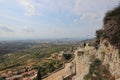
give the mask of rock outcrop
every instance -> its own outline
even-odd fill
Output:
[[[119,51],[119,50],[115,48],[114,48],[109,42],[107,47],[104,42],[106,42],[106,40],[105,40],[102,42],[101,43],[98,50],[97,49],[96,57],[100,59],[103,63],[103,65],[108,65],[109,66],[109,70],[111,74],[115,76],[115,78],[120,78],[120,66],[119,68],[120,64]]]
[[[102,72],[102,70],[100,68],[101,65],[104,66],[107,66],[108,71],[110,72],[109,77],[109,78],[104,79],[107,80],[119,80],[120,78],[120,4],[119,6],[110,11],[107,12],[105,16],[103,22],[104,20],[104,24],[103,28],[97,31],[96,32],[97,37],[96,42],[97,45],[96,52],[93,52],[95,57],[95,58],[99,59],[102,63],[102,64],[98,66],[100,67],[97,66],[98,70],[97,68],[97,72],[99,70],[100,72],[98,73]],[[91,67],[89,67],[89,72],[86,76],[90,78],[88,79],[85,76],[85,80],[94,80],[92,79],[97,80],[103,80],[102,77],[98,78],[99,77],[95,78],[95,76],[98,74],[94,75],[93,75],[94,73],[92,74],[90,73]],[[89,53],[89,57],[90,56],[93,54]],[[93,62],[91,61],[92,63],[90,65],[94,62],[94,59]],[[103,76],[103,74],[99,75],[102,76]],[[92,68],[93,70],[94,71],[94,68]],[[105,73],[104,76],[106,75]],[[104,69],[103,71],[104,72]],[[95,72],[96,74],[96,71]]]

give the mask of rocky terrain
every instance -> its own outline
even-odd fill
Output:
[[[88,74],[87,73],[84,77],[84,80],[119,80],[120,78],[120,66],[119,68],[120,64],[120,4],[119,6],[111,10],[106,13],[104,18],[103,20],[104,26],[100,29],[96,31],[96,43],[95,48],[96,48],[95,52],[96,51],[94,55],[95,59],[94,60],[90,62]],[[91,53],[88,54],[91,56]]]

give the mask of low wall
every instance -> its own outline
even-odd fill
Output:
[[[72,80],[73,76],[77,75],[76,74],[76,63],[75,66],[75,73],[69,75],[65,77],[63,77],[63,80]]]

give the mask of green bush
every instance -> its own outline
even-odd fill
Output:
[[[88,74],[84,76],[84,80],[109,80],[109,79],[111,75],[109,71],[109,67],[106,65],[102,65],[102,63],[99,59],[95,58],[97,59],[94,59],[90,65],[89,69],[89,73]]]
[[[71,59],[73,55],[71,54],[63,54],[63,55],[66,60],[70,60]]]

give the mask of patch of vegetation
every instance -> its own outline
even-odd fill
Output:
[[[63,55],[65,59],[65,60],[69,60],[74,56],[72,54],[63,54]]]
[[[88,74],[84,76],[84,80],[109,80],[109,79],[111,75],[109,71],[109,67],[106,65],[102,65],[102,63],[99,59],[95,58],[97,59],[94,59],[90,65],[89,69],[89,73]]]
[[[47,58],[48,57],[55,52],[58,52],[64,48],[65,48],[65,46],[61,47],[63,46],[53,46],[53,48],[52,48],[48,46],[49,47],[44,48],[46,47],[35,47],[32,49],[30,49],[23,51],[16,52],[4,55],[1,55],[0,58],[0,65],[1,65],[0,69],[6,68],[7,70],[7,66],[9,69],[10,66],[17,67],[13,65],[20,65],[18,64],[22,65],[23,63],[23,65],[27,64],[27,61],[32,60],[32,62],[35,61],[39,61],[43,58]]]
[[[36,79],[35,77],[34,80],[42,80],[41,71],[41,66],[38,70],[37,75]]]
[[[40,68],[41,75],[42,77],[49,74],[50,73],[56,70],[57,69],[61,68],[63,65],[64,64],[60,61],[56,60],[51,60],[47,62],[46,62],[41,65],[41,70]]]
[[[106,24],[110,17],[116,17],[120,18],[120,5],[119,5],[113,9],[108,11],[105,16],[104,19],[104,24]]]
[[[38,44],[34,42],[30,42],[24,41],[26,42],[18,41],[2,41],[4,42],[0,42],[0,55],[3,54],[11,53],[16,51],[21,50],[27,49],[35,45],[36,45]]]

